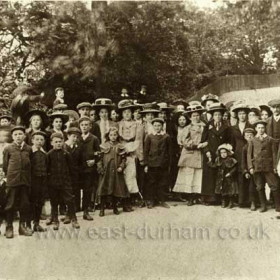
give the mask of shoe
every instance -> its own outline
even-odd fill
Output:
[[[28,236],[32,236],[33,233],[32,230],[31,230],[27,228],[26,228],[24,223],[20,223],[19,228],[19,235]]]
[[[113,207],[113,212],[115,215],[119,215],[120,214],[118,210],[119,209],[115,207],[114,209]]]
[[[10,239],[14,237],[13,228],[13,226],[9,225],[7,225],[6,228],[6,233],[5,234],[6,238]]]
[[[226,201],[224,200],[222,200],[221,207],[224,208],[226,207]]]
[[[84,212],[83,217],[84,220],[91,221],[93,220],[92,216],[90,216],[88,212]]]
[[[80,229],[80,226],[77,220],[75,219],[73,219],[72,222],[72,227],[76,229]]]
[[[129,207],[125,206],[123,208],[123,212],[131,212],[131,209]]]
[[[192,206],[193,204],[193,200],[191,199],[187,201],[187,206]]]
[[[105,216],[105,211],[104,210],[100,210],[99,216],[101,217]]]
[[[44,232],[47,230],[41,226],[37,223],[35,225],[34,223],[33,230],[35,232]]]
[[[229,201],[228,208],[231,209],[234,207],[234,204],[232,200],[230,199]]]
[[[165,202],[160,202],[160,206],[166,208],[170,208],[170,206]]]
[[[48,218],[46,222],[47,227],[48,226],[52,224],[54,220],[53,218]]]
[[[54,221],[53,224],[53,230],[58,230],[59,228],[59,221]]]
[[[267,211],[266,202],[266,197],[264,191],[262,190],[263,191],[258,191],[260,201],[261,207],[259,211],[261,213],[265,212]]]
[[[66,215],[63,222],[65,224],[70,224],[71,222],[71,220],[69,216],[67,215]]]
[[[256,203],[252,201],[251,203],[250,210],[252,211],[256,211],[257,209],[255,204]]]
[[[275,211],[280,212],[280,192],[278,191],[273,191],[273,193],[272,191],[275,205]]]

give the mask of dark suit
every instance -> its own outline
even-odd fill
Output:
[[[233,146],[234,154],[235,157],[238,162],[238,170],[237,174],[238,176],[237,180],[238,180],[239,205],[244,205],[248,204],[249,200],[249,181],[245,179],[242,168],[242,156],[243,148],[246,144],[247,142],[239,128],[238,124],[236,125],[231,127],[231,136],[232,140],[231,141]],[[246,122],[244,129],[249,128],[253,128],[253,126],[248,122]]]

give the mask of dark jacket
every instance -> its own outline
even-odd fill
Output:
[[[97,163],[97,161],[99,158],[100,147],[100,143],[97,137],[89,133],[89,135],[85,140],[81,139],[81,169],[82,173],[94,172],[92,171],[96,170],[96,165],[95,165],[92,167],[88,167],[87,162],[89,160],[95,160]]]
[[[280,140],[280,119],[277,123],[274,119],[274,117],[272,114],[272,116],[268,118],[267,122],[266,131],[267,135],[278,140]]]
[[[168,134],[160,135],[149,134],[146,137],[144,145],[144,164],[149,167],[155,167],[168,168],[170,165],[172,154],[172,145],[170,137]]]
[[[242,160],[242,154],[243,148],[246,144],[247,142],[244,137],[242,133],[239,128],[238,124],[236,125],[231,127],[231,142],[233,147],[234,155],[238,163],[238,172],[242,172],[242,168],[241,164]],[[246,122],[245,126],[245,130],[247,128],[255,128],[248,122]]]
[[[31,182],[31,155],[32,151],[31,147],[24,143],[22,148],[15,144],[16,143],[12,143],[4,149],[3,170],[7,177],[7,187],[14,187],[22,185],[30,186]]]
[[[249,142],[247,158],[248,166],[249,171],[252,167],[253,168],[255,172],[273,172],[275,168],[276,170],[277,164],[277,152],[276,141],[271,138],[271,137],[268,136],[261,140],[257,137],[255,137]]]
[[[60,150],[55,150],[53,149],[48,152],[47,156],[48,168],[48,182],[51,187],[57,187],[61,188],[70,189],[72,188],[72,179],[71,174],[72,176],[73,172],[71,168],[72,166],[72,162],[71,155],[66,151],[62,149]]]
[[[46,152],[39,150],[41,151],[32,151],[31,158],[31,172],[32,176],[45,177],[47,176],[47,156]]]

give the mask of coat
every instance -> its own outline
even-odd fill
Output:
[[[237,170],[237,160],[231,157],[227,157],[226,159],[222,159],[221,157],[217,157],[214,163],[212,162],[208,162],[208,165],[212,168],[216,168],[217,170],[217,176],[215,188],[215,192],[216,194],[220,194],[223,196],[232,196],[236,194],[238,194],[238,187],[235,174]],[[230,174],[230,176],[226,177],[227,174]]]
[[[183,129],[182,135],[179,137],[182,139],[178,139],[178,141],[183,147],[178,164],[179,167],[201,168],[202,168],[202,153],[200,149],[197,149],[198,144],[202,143],[201,142],[202,135],[205,125],[203,122],[201,122],[197,124],[191,124],[187,126]]]
[[[246,144],[247,142],[244,137],[242,133],[239,128],[238,124],[232,127],[231,128],[231,142],[233,147],[234,155],[238,163],[238,172],[242,172],[242,164],[241,166],[242,158],[242,154],[243,148]],[[255,128],[248,122],[246,122],[245,126],[245,130],[247,128]]]
[[[7,187],[14,187],[22,185],[31,186],[31,160],[32,148],[25,143],[23,144],[22,148],[15,144],[16,143],[12,143],[4,148],[4,153],[3,170],[6,175],[7,179]]]
[[[125,168],[125,156],[123,152],[125,148],[120,144],[113,145],[109,142],[105,142],[105,143],[101,145],[102,159],[98,163],[98,173],[100,174],[98,191],[97,192],[99,196],[104,196],[111,195],[115,197],[119,197],[124,198],[129,197],[129,192],[125,183],[124,175],[123,171]],[[116,170],[121,167],[122,171],[120,173]]]
[[[214,122],[212,119],[206,126],[203,132],[201,143],[207,142],[208,143],[207,147],[203,149],[203,164],[202,187],[202,195],[213,196],[213,201],[214,199],[216,182],[217,170],[211,168],[207,165],[208,159],[205,154],[209,151],[211,154],[213,162],[216,158],[216,154],[218,147],[222,144],[231,142],[231,130],[229,126],[224,123],[223,122],[218,132],[214,126]]]
[[[247,157],[248,167],[249,170],[253,168],[255,173],[256,172],[273,172],[277,167],[277,143],[274,139],[269,136],[267,136],[262,140],[257,137],[255,137],[249,142],[248,151]]]

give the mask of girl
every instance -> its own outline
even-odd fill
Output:
[[[248,115],[248,120],[251,125],[254,125],[255,122],[260,119],[260,108],[255,106],[250,106],[250,111]]]
[[[268,107],[270,106],[265,105],[261,105],[259,106],[261,110],[261,120],[267,121],[268,119],[268,118],[272,116],[272,112],[270,108]]]
[[[101,199],[100,212],[99,216],[103,217],[105,214],[105,205],[106,201],[110,196],[112,199],[113,211],[115,215],[119,214],[117,207],[117,198],[129,198],[129,193],[125,181],[123,172],[125,168],[125,164],[126,160],[125,155],[125,150],[124,146],[120,144],[120,137],[117,128],[111,127],[105,137],[105,143],[100,145],[101,151],[103,155],[102,159],[97,164],[100,177],[99,187],[97,192]]]
[[[233,147],[229,144],[223,144],[218,147],[217,152],[217,157],[214,162],[210,159],[208,163],[211,168],[217,168],[217,177],[216,184],[215,193],[222,196],[222,203],[221,205],[224,209],[227,205],[228,200],[228,208],[233,208],[233,196],[238,193],[238,188],[235,174],[237,170],[237,160],[233,158]]]
[[[26,138],[25,142],[29,145],[31,146],[33,145],[31,139],[32,141],[32,134],[35,132],[40,131],[44,131],[46,126],[47,126],[47,117],[46,113],[40,110],[31,110],[25,115],[24,119],[25,123],[28,127],[26,131]],[[44,148],[47,152],[47,148],[49,147],[49,136],[45,142],[43,149]]]
[[[179,144],[183,147],[180,158],[178,163],[179,169],[178,175],[175,186],[173,190],[174,192],[185,193],[189,193],[188,207],[189,206],[193,205],[196,200],[201,192],[202,170],[202,154],[201,150],[207,146],[207,142],[201,144],[202,133],[204,129],[205,125],[200,119],[201,115],[204,111],[204,108],[200,105],[194,105],[187,107],[187,114],[191,120],[191,124],[185,127],[182,133],[178,139]]]

